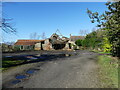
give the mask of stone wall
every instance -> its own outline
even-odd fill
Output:
[[[33,49],[37,50],[41,50],[41,43],[36,43],[35,46],[35,48]]]
[[[53,46],[50,42],[49,39],[46,39],[43,44],[41,41],[40,43],[36,43],[35,46],[35,50],[55,50]],[[76,43],[68,41],[65,45],[65,47],[60,50],[71,50],[75,48],[72,46]],[[57,49],[59,50],[61,49]]]

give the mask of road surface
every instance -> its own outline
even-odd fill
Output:
[[[28,65],[24,65],[14,68],[3,73],[3,88],[39,88],[100,88],[101,86],[101,84],[99,80],[98,73],[98,69],[99,67],[97,63],[97,58],[98,54],[93,52],[85,51],[77,51],[78,54],[74,56],[69,56],[64,58],[60,58],[56,60],[48,61],[41,65],[41,63],[36,63]],[[30,69],[28,68],[40,69],[38,70],[32,74],[30,75],[26,75],[28,76],[30,76],[25,79],[20,79],[21,82],[20,82],[16,84],[11,84],[10,82],[13,80],[15,80],[15,75],[20,74],[24,74],[26,70]],[[75,51],[74,53],[76,53]]]

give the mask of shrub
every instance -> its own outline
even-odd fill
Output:
[[[78,39],[80,40],[76,40],[75,43],[77,46],[82,46],[82,41],[84,40]]]

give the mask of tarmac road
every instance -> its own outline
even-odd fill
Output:
[[[14,85],[4,85],[5,88],[11,87],[14,88],[100,88],[101,86],[101,84],[99,80],[98,74],[98,70],[99,66],[97,64],[97,54],[93,52],[85,51],[79,51],[77,56],[72,56],[64,58],[59,58],[61,59],[46,62],[42,65],[38,65],[40,64],[38,63],[31,66],[38,69],[41,69],[32,74],[28,79],[22,80],[23,81],[19,83]],[[18,71],[20,70],[18,69],[17,69]],[[9,74],[5,74],[8,75],[10,75]],[[10,73],[10,71],[8,72]],[[8,77],[7,75],[6,77]]]

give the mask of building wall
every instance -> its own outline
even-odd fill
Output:
[[[14,48],[18,48],[20,50],[34,50],[34,45],[15,45]]]
[[[43,50],[53,50],[52,45],[49,41],[49,39],[46,39],[44,44],[43,45]]]
[[[49,39],[46,39],[44,44],[43,45],[43,50],[55,50],[52,46],[52,45],[49,41]],[[72,46],[71,49],[69,45],[72,45],[68,43],[73,43],[74,45],[74,42],[68,42],[64,45],[66,46],[62,49],[60,50],[69,50],[74,48]]]
[[[36,43],[35,46],[35,48],[33,49],[37,50],[41,50],[41,41],[40,43]]]
[[[47,40],[34,44],[36,45],[17,45],[15,46],[19,47],[20,50],[55,50],[49,40],[50,39],[45,39]],[[74,46],[72,46],[76,44],[72,41],[68,41],[65,45],[65,47],[60,50],[71,50],[74,49]],[[57,49],[59,50],[61,49]]]
[[[69,43],[66,43],[65,48],[64,46],[63,50],[68,50],[69,48]]]

